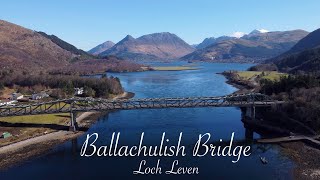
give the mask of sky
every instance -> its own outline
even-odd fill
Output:
[[[129,34],[136,38],[142,35],[158,32],[170,32],[177,35],[190,44],[197,44],[207,37],[216,37],[224,35],[231,35],[237,32],[241,32],[248,33],[255,29],[266,29],[270,31],[278,31],[298,29],[303,29],[308,31],[312,31],[320,27],[320,0],[224,0],[118,0],[32,0],[3,0],[0,5],[0,19],[8,21],[36,31],[43,31],[49,34],[53,34],[83,50],[88,50],[101,43],[110,40],[116,43]]]

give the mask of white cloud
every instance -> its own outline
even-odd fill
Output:
[[[235,32],[229,36],[233,37],[240,38],[244,36],[245,35],[247,34],[243,32]]]

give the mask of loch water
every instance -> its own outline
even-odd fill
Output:
[[[280,152],[278,147],[273,145],[263,145],[251,144],[251,156],[242,158],[236,163],[232,163],[233,157],[193,157],[189,155],[185,157],[99,157],[95,156],[88,158],[80,156],[80,150],[87,134],[98,133],[99,137],[96,145],[109,145],[112,133],[121,132],[120,144],[127,145],[138,145],[142,131],[144,134],[144,144],[159,145],[163,131],[169,140],[168,144],[175,145],[181,132],[183,133],[182,144],[186,146],[187,153],[191,154],[194,145],[200,134],[211,133],[211,142],[217,142],[221,139],[228,142],[234,131],[236,144],[247,144],[245,134],[246,130],[241,120],[241,112],[239,108],[234,107],[212,108],[202,108],[159,109],[127,110],[115,111],[103,116],[82,136],[76,139],[58,146],[41,156],[0,172],[0,179],[99,179],[220,179],[257,179],[261,180],[282,179],[292,179],[292,170],[295,164]],[[238,89],[226,83],[226,78],[218,73],[228,70],[245,70],[252,64],[222,64],[198,63],[197,70],[175,71],[155,71],[124,73],[110,73],[106,75],[119,77],[125,90],[136,94],[134,98],[177,97],[220,96],[230,94]],[[171,169],[172,162],[177,159],[180,167],[198,167],[199,175],[165,175],[164,171],[161,175],[133,175],[133,171],[138,169],[140,163],[144,158],[149,166],[155,166],[159,158],[163,171]],[[152,64],[159,66],[188,65],[179,61],[178,63],[158,63]],[[266,157],[268,164],[261,164],[260,157]],[[259,134],[254,133],[254,138],[260,138]]]

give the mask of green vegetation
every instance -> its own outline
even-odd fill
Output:
[[[262,74],[260,73],[262,72],[250,71],[237,71],[239,72],[235,72],[239,77],[240,78],[244,80],[248,80],[255,76]]]
[[[311,73],[309,72],[318,73],[320,70],[320,48],[318,47],[319,48],[309,49],[295,54],[291,54],[282,58],[281,59],[274,62],[278,68],[280,70],[285,72],[296,73],[300,73],[304,72]]]
[[[0,122],[17,123],[21,123],[40,124],[49,124],[66,125],[67,120],[65,120],[70,118],[68,113],[63,113],[61,114],[54,114],[36,115],[22,116],[18,116],[10,117],[0,118]]]
[[[184,66],[162,66],[164,67],[160,66],[158,67],[150,67],[154,70],[159,71],[175,71],[190,70],[196,70],[199,68]]]
[[[292,90],[299,89],[303,88],[308,89],[320,87],[320,78],[316,76],[310,75],[289,75],[287,76],[281,77],[279,81],[271,81],[269,80],[261,81],[262,89],[265,93],[270,95],[274,94],[278,94],[283,92],[289,94]]]
[[[276,99],[280,100],[284,100],[290,103],[289,105],[283,107],[280,113],[285,113],[288,117],[299,121],[316,131],[320,132],[320,77],[311,75],[290,75],[281,77],[279,81],[265,80],[261,81],[261,88],[260,92],[268,95],[272,95]]]
[[[275,71],[236,71],[238,72],[234,72],[238,75],[240,79],[245,80],[249,80],[253,78],[257,78],[269,80],[274,81],[279,81],[282,76],[286,76],[288,75],[284,73],[280,73]]]

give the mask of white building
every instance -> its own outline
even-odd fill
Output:
[[[74,88],[74,95],[82,95],[84,91],[84,89],[82,88]]]
[[[0,106],[3,106],[12,105],[18,101],[14,100],[0,100]]]

